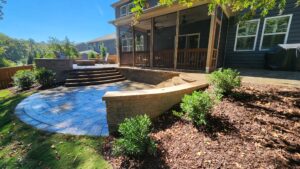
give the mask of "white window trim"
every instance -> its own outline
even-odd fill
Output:
[[[128,41],[132,41],[133,40],[132,37],[128,37],[121,39],[122,52],[132,52],[133,46],[134,45],[128,45],[129,44]],[[130,49],[130,51],[124,51],[124,48]],[[127,41],[127,45],[125,45],[124,45],[123,41]]]
[[[133,4],[134,3],[129,3],[127,4],[126,4],[120,7],[120,17],[122,17],[132,14],[131,9],[130,11],[129,6]],[[122,13],[122,8],[126,8],[126,10],[125,14]]]
[[[140,52],[144,51],[145,50],[145,46],[144,41],[145,43],[144,38],[145,38],[144,35],[140,35],[143,36],[143,40],[141,44],[139,44],[135,43],[136,47],[135,45],[135,51]],[[137,43],[137,37],[136,35],[135,40]],[[140,50],[141,49],[143,50]]]
[[[263,29],[262,32],[261,37],[259,50],[262,51],[268,51],[271,49],[262,49],[262,47],[264,35],[272,35],[285,34],[284,44],[286,44],[288,39],[290,28],[293,16],[293,14],[288,14],[290,15],[283,15],[271,17],[268,17],[264,19]],[[264,33],[266,24],[266,21],[269,19],[278,18],[285,17],[286,17],[289,16],[289,21],[287,29],[287,32],[283,32],[271,33],[266,33],[266,34]]]
[[[244,22],[253,22],[258,21],[257,23],[257,27],[256,34],[254,35],[248,35],[242,36],[238,36],[238,32],[240,24],[237,25],[235,40],[234,49],[235,52],[244,52],[251,51],[255,51],[257,41],[258,37],[258,34],[260,26],[260,19],[252,19],[254,20],[249,20]],[[237,45],[237,40],[238,38],[249,37],[254,37],[255,35],[255,39],[254,43],[253,48],[252,50],[238,50],[236,49]]]
[[[198,48],[200,48],[200,40],[201,36],[200,38],[200,33],[193,33],[191,34],[183,34],[178,36],[181,37],[185,37],[194,36],[198,36]],[[186,39],[186,45],[187,47],[187,43],[188,41],[186,37]],[[176,37],[175,36],[175,38],[176,38]]]

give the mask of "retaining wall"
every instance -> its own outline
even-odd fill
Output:
[[[124,121],[125,118],[133,117],[137,115],[146,114],[150,116],[148,117],[154,118],[169,110],[173,106],[181,101],[182,97],[186,94],[190,94],[194,91],[204,89],[208,87],[208,84],[200,82],[194,82],[176,86],[164,88],[147,90],[131,91],[122,91],[108,92],[104,95],[102,99],[106,102],[107,120],[108,120],[109,132],[112,133],[116,132],[119,124]]]
[[[58,83],[65,82],[66,79],[69,73],[73,68],[73,60],[69,59],[35,59],[36,67],[38,68],[43,67],[47,69],[49,69],[55,72],[56,74],[56,82]]]
[[[121,67],[117,68],[121,74],[127,78],[129,80],[144,83],[155,85],[156,85],[162,82],[170,79],[176,76],[179,76],[180,73],[176,72],[159,70],[155,70],[135,68],[128,68]]]

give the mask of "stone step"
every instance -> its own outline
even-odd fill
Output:
[[[108,73],[119,72],[115,69],[111,70],[100,70],[86,71],[73,71],[69,74],[74,75],[78,75],[93,74],[97,74]]]
[[[120,73],[116,71],[115,72],[99,73],[100,72],[96,73],[93,73],[89,74],[90,73],[80,74],[70,74],[70,76],[68,77],[73,78],[91,78],[102,77],[109,76],[120,75]]]
[[[116,70],[116,68],[87,68],[85,69],[73,69],[72,72],[83,72],[98,71],[103,71],[112,70]]]
[[[119,74],[116,75],[108,76],[91,77],[84,77],[70,78],[66,80],[66,83],[81,82],[87,82],[98,81],[111,79],[122,78],[123,76]]]
[[[111,83],[118,82],[126,80],[125,77],[121,77],[123,78],[117,78],[106,80],[95,81],[83,82],[79,82],[65,83],[65,86],[68,87],[86,86],[93,85],[97,85]]]

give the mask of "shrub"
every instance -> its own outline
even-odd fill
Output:
[[[196,125],[205,125],[207,124],[206,119],[207,114],[211,111],[212,108],[214,103],[209,94],[210,93],[204,92],[193,92],[193,94],[191,95],[185,95],[180,106],[181,106],[182,110],[187,114],[188,118],[192,120]]]
[[[22,90],[28,89],[31,88],[35,81],[34,79],[34,75],[33,71],[29,70],[19,70],[21,71],[17,71],[15,75],[13,77],[14,85],[21,89]]]
[[[135,157],[140,156],[147,154],[154,155],[156,150],[156,145],[153,140],[149,137],[151,122],[150,118],[146,115],[139,115],[141,116],[137,116],[134,118],[127,119],[122,123],[121,123],[118,130],[121,135],[121,138],[117,139],[114,143],[113,149],[113,153],[116,155],[122,155],[131,156]]]
[[[210,74],[209,79],[210,84],[214,87],[214,90],[216,94],[223,95],[227,95],[231,93],[234,88],[239,87],[240,87],[241,83],[241,77],[239,76],[239,72],[235,71],[237,70],[227,69],[222,69],[224,70],[219,70],[214,72]]]
[[[38,68],[40,69],[36,69],[35,74],[35,78],[39,84],[43,87],[50,87],[54,85],[55,81],[55,73],[53,71],[43,68]]]

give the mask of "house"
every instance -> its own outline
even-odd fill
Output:
[[[181,70],[200,70],[209,72],[219,67],[250,68],[263,68],[265,63],[265,55],[270,49],[278,44],[287,44],[300,43],[300,7],[296,7],[296,0],[287,0],[287,4],[286,9],[282,15],[278,15],[278,11],[271,11],[269,15],[265,18],[255,17],[251,20],[238,24],[237,20],[237,16],[232,13],[229,8],[217,8],[213,15],[208,15],[208,6],[209,0],[205,1],[197,1],[190,7],[179,5],[173,5],[169,7],[158,5],[158,0],[147,0],[146,7],[137,24],[132,25],[133,15],[130,10],[133,6],[132,1],[126,0],[120,0],[111,5],[115,8],[116,19],[110,22],[116,26],[117,34],[117,48],[121,66],[128,66],[158,68]]]
[[[91,50],[97,51],[96,52],[100,53],[100,45],[103,44],[106,48],[108,53],[112,55],[115,55],[116,53],[116,34],[115,33],[109,34],[95,39],[88,42],[87,41],[88,47]]]

